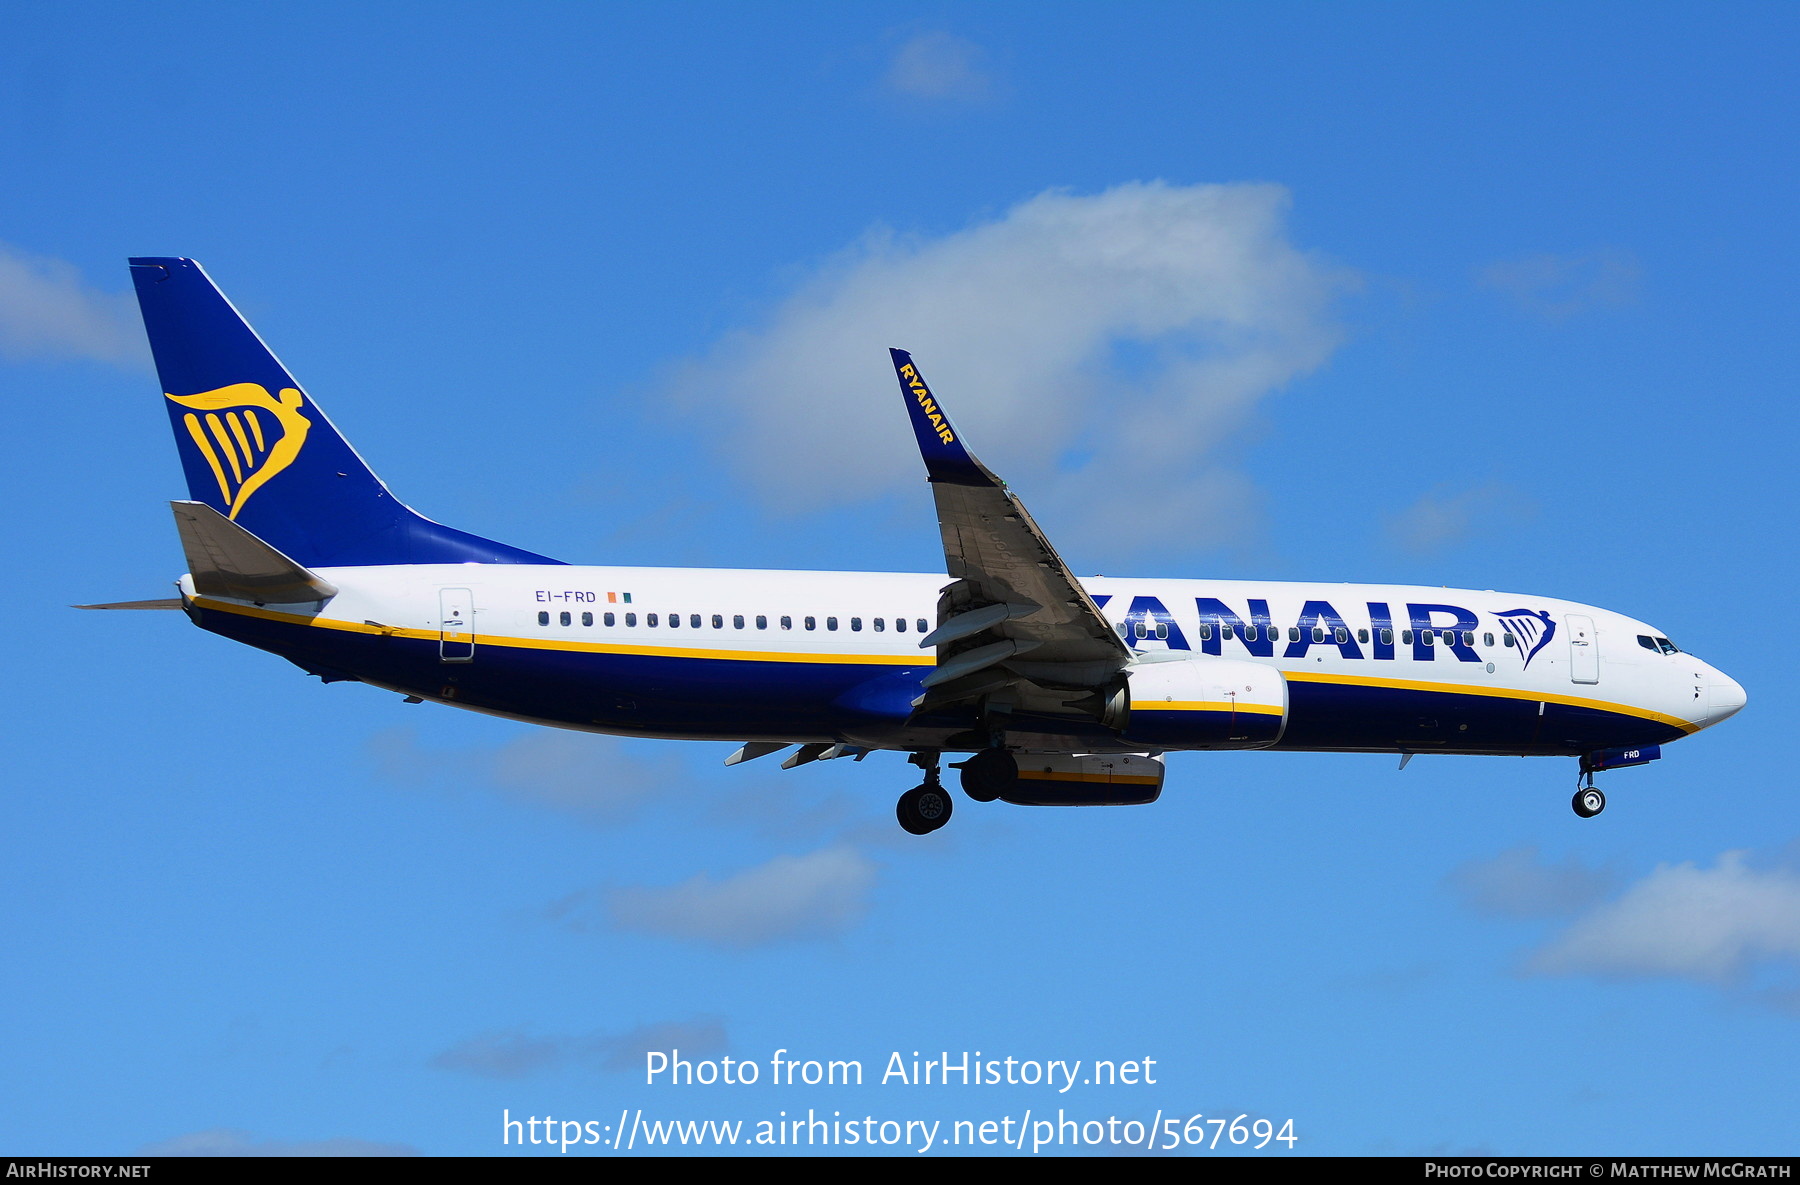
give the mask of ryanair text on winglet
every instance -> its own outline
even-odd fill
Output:
[[[956,442],[954,434],[941,414],[936,407],[933,398],[912,364],[907,363],[900,368],[899,373],[907,382],[924,414],[928,417],[942,442],[948,444]]]

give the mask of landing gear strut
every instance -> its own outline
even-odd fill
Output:
[[[926,771],[923,783],[902,795],[897,803],[896,814],[901,827],[912,835],[925,835],[943,826],[950,820],[953,806],[951,796],[941,785],[938,769],[938,754],[932,753],[914,753],[909,760]]]

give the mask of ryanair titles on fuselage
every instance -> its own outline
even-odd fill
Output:
[[[1439,603],[1405,603],[1398,621],[1390,602],[1364,601],[1369,627],[1361,636],[1331,601],[1306,599],[1296,622],[1276,624],[1266,598],[1246,598],[1247,615],[1218,598],[1203,596],[1194,598],[1200,626],[1199,652],[1219,657],[1227,639],[1235,640],[1251,657],[1293,659],[1306,657],[1313,647],[1333,648],[1343,660],[1396,660],[1398,646],[1409,646],[1414,661],[1434,661],[1441,651],[1464,663],[1485,662],[1467,640],[1481,626],[1478,614],[1461,606]],[[1129,641],[1138,642],[1137,627],[1141,624],[1146,635],[1173,650],[1193,650],[1193,645],[1160,597],[1133,595],[1124,614],[1114,619],[1126,627]],[[1509,614],[1496,615],[1501,629],[1512,636],[1527,665],[1554,633],[1554,623],[1539,629],[1528,644]],[[1113,594],[1094,593],[1093,600],[1104,611]],[[1549,614],[1532,614],[1548,624]]]

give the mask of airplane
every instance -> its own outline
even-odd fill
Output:
[[[200,628],[281,656],[327,683],[356,681],[406,697],[550,726],[626,736],[740,742],[727,766],[792,749],[782,768],[882,751],[906,753],[923,778],[896,803],[899,825],[917,836],[942,828],[954,809],[939,768],[947,754],[970,800],[1028,805],[1144,805],[1160,797],[1169,752],[1254,749],[1399,755],[1401,769],[1419,753],[1577,757],[1576,815],[1589,819],[1606,806],[1594,773],[1656,761],[1664,745],[1727,719],[1746,705],[1745,689],[1644,622],[1594,606],[1524,594],[1414,586],[1075,576],[1014,493],[974,456],[907,351],[890,353],[936,506],[945,573],[890,573],[576,566],[440,524],[408,508],[382,483],[195,261],[161,257],[128,261],[190,493],[171,504],[187,565],[177,598],[78,607],[180,609]]]

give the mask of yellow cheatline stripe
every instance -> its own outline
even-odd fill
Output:
[[[197,416],[188,412],[184,417],[184,422],[191,436],[207,461],[219,485],[222,501],[229,505],[231,498],[229,485],[218,457],[201,426]]]
[[[241,483],[243,478],[243,471],[234,448],[216,413],[208,413],[205,418],[206,425],[219,445],[232,471],[235,480]]]
[[[245,408],[244,417],[247,421],[256,443],[256,448],[260,453],[265,447],[265,440],[258,416],[254,408]]]
[[[227,414],[227,420],[232,432],[246,459],[247,464],[254,468],[255,454],[252,450],[239,413],[234,410]]]
[[[851,665],[935,666],[935,658],[921,653],[918,657],[880,654],[823,654],[642,646],[626,644],[597,643],[453,633],[452,641],[472,640],[473,644],[510,648],[657,657]],[[443,631],[374,626],[364,623],[303,616],[197,596],[191,599],[201,607],[267,620],[368,635],[396,637],[431,641],[441,639]]]
[[[1283,707],[1235,701],[1131,701],[1131,711],[1185,711],[1236,712],[1245,714],[1284,715]]]
[[[1136,775],[1084,774],[1084,773],[1036,771],[1021,768],[1018,774],[1019,780],[1036,781],[1051,781],[1143,785],[1154,785],[1159,784],[1160,778]]]
[[[1595,709],[1652,720],[1691,733],[1699,730],[1699,725],[1638,706],[1548,692],[1447,683],[1404,680],[1379,677],[1305,672],[1283,672],[1287,680],[1483,696],[1534,702],[1545,702]]]

